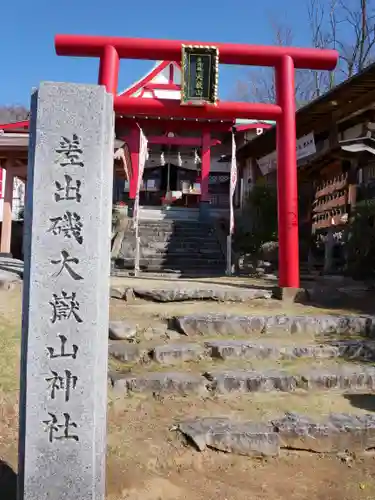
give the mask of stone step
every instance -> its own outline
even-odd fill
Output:
[[[207,372],[203,375],[210,381],[209,390],[223,394],[237,392],[242,393],[265,392],[271,391],[292,392],[298,389],[307,390],[362,390],[366,391],[375,389],[375,367],[355,365],[357,366],[348,365],[335,368],[315,368],[302,370],[297,374],[275,369],[262,371],[252,370],[215,370]]]
[[[188,287],[184,288],[180,287],[156,288],[148,288],[134,287],[134,294],[138,297],[159,302],[176,302],[196,300],[209,300],[225,302],[243,302],[256,299],[270,299],[273,291],[265,289],[245,289],[213,286],[209,288],[207,287]]]
[[[203,395],[207,394],[207,390],[206,385],[207,381],[204,377],[190,373],[174,372],[151,372],[141,376],[127,374],[123,375],[119,374],[109,374],[110,381],[115,392],[128,394],[131,393],[151,393],[155,395],[160,394],[175,394],[186,395],[191,393],[195,393],[199,395]]]
[[[160,231],[156,232],[150,231],[146,231],[140,228],[139,232],[139,236],[144,237],[161,239],[175,241],[185,241],[197,239],[204,239],[208,241],[217,241],[216,233],[208,230],[206,231],[183,231],[179,232],[167,231]]]
[[[220,249],[216,247],[211,249],[195,247],[190,249],[186,248],[174,248],[166,247],[162,248],[149,245],[142,246],[142,244],[140,248],[140,253],[141,257],[145,257],[152,256],[158,257],[162,256],[166,258],[180,258],[180,256],[189,257],[189,256],[216,259],[223,259],[223,254]],[[131,254],[135,252],[135,248],[130,246],[126,248],[126,255],[130,256]],[[125,252],[124,245],[122,251],[123,255]]]
[[[146,235],[140,234],[140,244],[145,245],[162,244],[165,246],[178,246],[176,247],[185,246],[191,248],[203,243],[212,246],[218,246],[219,244],[217,239],[212,237],[204,236],[181,236],[181,237],[157,235]],[[126,238],[124,242],[134,246],[135,242],[135,235],[131,235]]]
[[[172,253],[176,252],[180,253],[184,251],[187,252],[192,252],[196,251],[200,252],[204,254],[208,254],[212,252],[220,252],[221,254],[221,249],[218,243],[215,241],[212,242],[208,241],[205,243],[204,247],[198,246],[195,242],[191,242],[183,240],[179,242],[173,241],[169,242],[165,241],[151,241],[147,239],[143,240],[141,239],[140,243],[141,245],[141,250],[148,249],[158,250],[167,252]],[[133,249],[135,248],[135,243],[128,241],[128,246]]]
[[[143,227],[153,229],[159,229],[157,228],[168,229],[211,229],[212,231],[213,227],[212,224],[194,220],[188,221],[172,221],[174,220],[152,221],[140,220],[140,227]]]
[[[159,269],[177,268],[183,270],[194,269],[198,268],[203,270],[221,268],[219,269],[224,269],[225,263],[224,259],[208,259],[201,256],[191,257],[189,258],[183,255],[174,258],[164,257],[140,257],[140,268]],[[134,258],[126,258],[124,259],[120,259],[123,267],[134,267]]]
[[[216,266],[210,267],[206,266],[200,267],[195,267],[171,266],[148,266],[140,270],[145,273],[164,274],[170,273],[174,276],[178,275],[179,277],[188,278],[196,278],[203,277],[201,278],[214,277],[221,277],[225,275],[225,268],[224,264],[221,266]]]
[[[313,360],[336,359],[342,358],[353,361],[375,361],[375,342],[358,340],[336,341],[329,344],[278,345],[274,342],[253,342],[230,340],[213,340],[202,343],[171,342],[150,347],[140,344],[132,344],[120,341],[109,343],[109,355],[120,361],[127,363],[142,363],[148,360],[152,360],[159,364],[170,365],[177,364],[187,361],[199,361],[203,359],[224,360],[238,360],[236,367],[240,368],[241,360],[290,360],[309,359]],[[112,327],[110,338],[115,338]],[[123,335],[130,335],[126,329]],[[130,333],[135,333],[130,327]]]
[[[205,346],[212,358],[224,360],[229,359],[259,359],[290,360],[302,358],[324,359],[327,358],[343,358],[352,360],[375,361],[375,341],[351,340],[335,341],[328,344],[292,345],[277,345],[273,342],[253,342],[241,340],[213,340],[205,342]]]
[[[155,393],[164,395],[173,394],[199,393],[201,395],[212,393],[221,394],[240,394],[275,391],[289,393],[299,390],[308,391],[314,390],[327,391],[332,390],[349,391],[359,391],[366,392],[375,390],[375,367],[348,364],[344,366],[339,365],[335,367],[302,369],[297,373],[292,373],[285,370],[212,370],[201,374],[193,372],[169,371],[149,371],[145,373],[129,373],[110,372],[109,377],[113,387],[117,391],[127,394],[133,392]]]
[[[196,314],[177,317],[175,318],[178,329],[186,335],[204,335],[214,337],[218,335],[235,335],[239,336],[256,335],[282,335],[299,334],[323,336],[333,334],[352,336],[362,335],[368,337],[375,337],[375,316],[321,315],[288,316],[284,315],[257,315],[241,316],[221,314]]]
[[[319,453],[355,453],[367,451],[375,447],[375,414],[366,414],[359,415],[336,413],[329,414],[319,421],[312,419],[308,416],[294,413],[287,413],[282,417],[263,423],[244,421],[220,417],[201,417],[187,420],[180,423],[175,429],[184,435],[201,451],[210,448],[228,453],[251,456],[278,456],[281,449],[294,450],[304,450]]]
[[[140,221],[139,228],[140,228],[152,231],[152,230],[159,231],[157,230],[178,231],[215,231],[214,227],[210,224],[205,224],[198,221],[182,222],[171,224],[172,223],[159,222],[147,223],[144,221]]]
[[[220,266],[197,268],[184,269],[180,266],[167,267],[169,266],[157,265],[159,266],[149,266],[145,267],[140,270],[140,275],[144,278],[152,277],[173,279],[184,278],[192,278],[223,277],[225,274],[225,266]],[[111,272],[111,276],[124,277],[133,276],[134,268],[134,260],[132,265],[128,263],[124,266],[122,262],[117,260]]]
[[[216,236],[208,233],[197,234],[197,233],[192,234],[186,233],[177,234],[171,233],[154,233],[150,234],[140,231],[139,234],[141,241],[154,241],[177,242],[189,242],[192,244],[202,242],[217,242]]]

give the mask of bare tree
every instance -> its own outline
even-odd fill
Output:
[[[308,7],[308,13],[313,45],[318,48],[332,48],[338,50],[341,55],[337,69],[331,73],[328,82],[323,76],[323,81],[317,87],[318,92],[325,91],[331,88],[337,83],[356,74],[364,69],[375,60],[375,21],[374,0],[309,0]],[[323,71],[317,74],[323,75]]]
[[[336,39],[337,23],[336,14],[337,0],[330,0],[327,6],[327,0],[309,0],[307,7],[307,11],[311,34],[311,42],[313,47],[322,49],[331,48],[336,48]],[[313,81],[313,91],[311,97],[316,98],[335,85],[335,77],[334,72],[327,73],[326,71],[312,71]]]
[[[375,0],[306,0],[307,12],[311,37],[311,45],[316,48],[332,48],[338,50],[340,55],[338,67],[333,72],[302,70],[296,70],[296,103],[298,107],[323,94],[342,81],[365,69],[368,65],[375,61]],[[275,84],[272,70],[262,68],[250,71],[247,80],[237,83],[237,95],[246,100],[262,102],[275,102]],[[274,43],[280,45],[291,45],[293,41],[293,35],[292,28],[285,23],[281,24],[271,23],[274,34]]]
[[[350,77],[364,69],[375,60],[375,13],[373,0],[337,0],[337,9],[336,20],[338,36],[336,40],[336,46],[340,53],[340,65],[339,69],[343,77]]]
[[[236,93],[241,99],[252,102],[259,102],[274,103],[276,100],[276,90],[274,68],[259,68],[257,67],[250,70],[246,81],[239,81],[237,84]],[[311,74],[297,69],[295,77],[296,99],[297,108],[311,100],[311,93],[313,89]],[[275,45],[286,46],[293,44],[293,32],[291,27],[286,23],[271,20],[271,25],[274,33],[273,42]]]
[[[27,120],[29,116],[29,111],[23,106],[0,106],[0,124],[3,124]]]

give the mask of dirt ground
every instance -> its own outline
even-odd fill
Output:
[[[109,391],[107,479],[107,500],[303,500],[371,500],[375,498],[375,455],[371,453],[356,457],[350,462],[341,461],[338,457],[296,452],[285,452],[278,458],[259,460],[211,451],[198,452],[185,442],[183,437],[173,431],[173,425],[182,419],[201,415],[230,416],[243,419],[263,419],[288,411],[299,411],[317,416],[331,411],[344,412],[362,412],[375,411],[375,395],[348,397],[338,393],[294,394],[257,394],[250,397],[210,397],[206,398],[182,397],[154,399],[146,396],[119,397]],[[17,460],[18,386],[21,310],[21,289],[0,292],[0,459],[11,466],[16,472]],[[112,299],[111,304],[111,318],[132,320],[144,327],[163,322],[169,314],[208,309],[212,312],[220,309],[218,304],[169,304],[163,305],[141,302],[131,306]],[[244,304],[225,306],[225,311],[248,312],[275,311],[276,306],[259,303],[251,306]],[[0,500],[15,500],[11,486],[7,495],[0,468]],[[297,312],[308,311],[302,306],[292,306]]]

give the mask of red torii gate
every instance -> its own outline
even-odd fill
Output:
[[[297,187],[296,135],[295,116],[295,69],[334,70],[338,60],[338,51],[306,48],[236,44],[128,38],[78,35],[56,35],[55,40],[56,55],[100,58],[98,83],[105,86],[114,96],[114,109],[117,113],[129,116],[143,115],[168,118],[217,119],[221,120],[239,118],[273,120],[277,121],[277,187],[278,209],[279,259],[279,287],[298,288],[300,284],[299,273],[298,206]],[[227,64],[275,67],[277,104],[269,104],[234,102],[219,102],[215,105],[209,104],[202,106],[183,106],[177,101],[171,100],[145,99],[117,96],[119,62],[121,58],[133,59],[181,61],[182,45],[218,47],[220,63]]]

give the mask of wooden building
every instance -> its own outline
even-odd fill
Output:
[[[339,247],[346,241],[348,223],[356,205],[365,199],[375,198],[375,63],[361,73],[342,83],[327,93],[297,111],[296,118],[299,200],[299,218],[300,234],[310,233],[318,247],[322,248],[329,234],[333,234],[334,244]],[[249,191],[260,178],[270,184],[276,184],[276,126],[272,128],[242,147],[238,152],[241,176]]]

